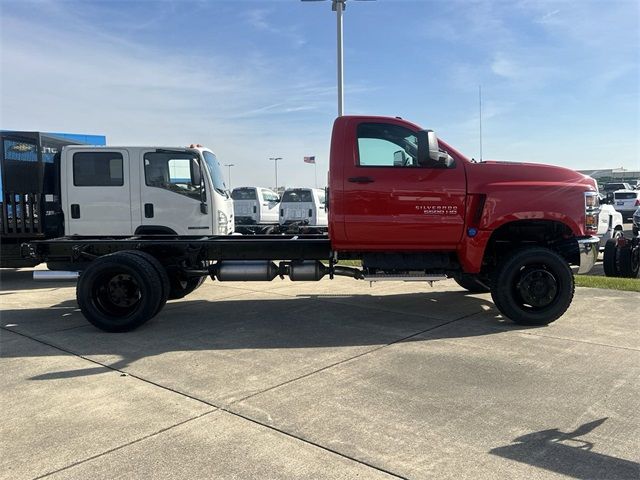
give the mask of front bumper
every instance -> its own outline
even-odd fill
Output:
[[[578,274],[583,274],[587,273],[592,269],[596,262],[598,257],[600,239],[594,235],[589,237],[583,237],[577,239],[579,250],[579,263]]]

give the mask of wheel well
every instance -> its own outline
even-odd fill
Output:
[[[496,229],[492,234],[486,248],[483,260],[483,268],[491,268],[496,266],[499,260],[505,253],[525,244],[547,246],[555,250],[560,254],[570,263],[575,263],[577,252],[572,248],[574,243],[576,248],[578,244],[574,241],[567,245],[567,239],[571,239],[574,235],[570,228],[562,222],[550,220],[522,220],[507,223]]]

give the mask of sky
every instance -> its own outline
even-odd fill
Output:
[[[279,183],[289,186],[314,186],[314,166],[303,162],[303,156],[316,155],[318,184],[325,185],[331,128],[337,114],[336,75],[336,20],[330,1],[304,2],[297,0],[186,0],[142,1],[0,0],[0,129],[104,134],[111,145],[147,145],[182,146],[199,142],[214,150],[223,164],[231,164],[231,185],[273,186],[275,173],[270,157],[283,157],[278,166]],[[539,162],[579,169],[640,168],[640,3],[636,0],[509,0],[348,0],[344,18],[345,65],[345,113],[399,116],[429,129],[470,157],[480,158],[479,90],[482,86],[482,151],[484,159]]]

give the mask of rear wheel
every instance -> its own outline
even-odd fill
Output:
[[[154,316],[158,314],[166,304],[171,289],[169,277],[166,270],[159,260],[149,253],[137,250],[127,250],[119,253],[124,254],[133,255],[145,260],[155,269],[159,276],[161,284],[160,301]]]
[[[516,323],[523,325],[545,325],[554,321],[564,314],[571,302],[574,294],[574,278],[567,262],[559,255],[553,251],[543,247],[531,247],[513,251],[498,267],[493,283],[491,292],[494,302],[501,313]]]
[[[616,277],[620,276],[619,265],[619,250],[617,247],[617,239],[609,239],[605,244],[604,252],[603,257],[603,267],[605,276],[610,277]]]
[[[454,279],[461,287],[467,290],[472,293],[486,293],[490,292],[490,280],[487,276],[481,275],[463,274],[455,275]]]
[[[144,258],[124,252],[107,255],[92,261],[79,278],[76,295],[78,303],[83,314],[90,323],[107,332],[121,332],[133,330],[146,322],[157,313],[162,294],[162,282],[157,270]]]

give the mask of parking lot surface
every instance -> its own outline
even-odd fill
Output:
[[[554,479],[558,478],[633,479],[640,478],[640,293],[578,288],[573,305],[561,319],[546,328],[523,328],[501,318],[488,295],[469,295],[452,281],[435,284],[384,282],[371,285],[349,279],[296,284],[289,281],[223,284],[209,280],[186,300],[170,302],[157,318],[132,333],[106,334],[88,324],[77,309],[74,286],[68,283],[34,283],[28,270],[2,270],[1,299],[2,408],[0,474],[5,479],[224,478],[319,478]]]

